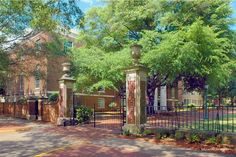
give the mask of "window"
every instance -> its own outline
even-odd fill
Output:
[[[98,108],[105,108],[105,99],[103,98],[98,98]]]
[[[186,106],[187,102],[187,99],[184,99],[184,103]]]
[[[190,100],[188,99],[184,99],[184,103],[185,105],[190,103]]]
[[[40,66],[38,65],[36,66],[35,75],[35,88],[39,88],[40,86]]]
[[[35,88],[39,88],[40,86],[40,80],[36,78],[35,79]]]
[[[19,87],[20,93],[24,91],[24,77],[22,73],[20,76],[19,74]]]
[[[40,39],[38,39],[35,43],[36,53],[39,53],[42,49],[42,45]]]
[[[100,87],[98,90],[99,93],[105,93],[105,88],[104,87]]]
[[[175,88],[171,88],[171,98],[175,98]]]
[[[73,47],[73,42],[69,41],[65,41],[67,42],[64,42],[64,52],[67,53],[69,49]]]

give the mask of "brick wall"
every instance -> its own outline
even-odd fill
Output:
[[[94,108],[94,104],[97,111],[102,110],[104,111],[105,110],[107,111],[112,110],[109,106],[110,103],[115,102],[116,106],[114,109],[119,109],[120,107],[120,101],[119,97],[111,97],[101,96],[103,95],[99,96],[83,96],[85,95],[81,96],[81,95],[75,97],[77,104],[82,105],[84,105],[90,108]],[[98,101],[101,97],[102,98],[105,100],[105,107],[103,108],[99,108]]]
[[[28,103],[22,104],[16,104],[9,102],[7,103],[0,103],[0,115],[8,116],[18,118],[26,118],[28,113],[31,111],[29,111],[30,109]],[[42,121],[47,122],[49,122],[56,123],[58,116],[59,110],[58,103],[53,103],[55,104],[44,104],[43,106],[43,110]]]
[[[48,58],[47,76],[47,91],[59,91],[59,80],[62,76],[63,74],[62,67],[62,63],[66,62],[67,60],[68,62],[68,58],[67,58],[63,56],[61,57]]]
[[[57,119],[59,115],[59,106],[56,104],[44,104],[43,106],[43,110],[42,121],[49,122],[51,122],[56,123],[57,121]]]
[[[26,118],[28,107],[28,105],[26,104],[16,104],[12,103],[8,102],[10,103],[0,103],[0,115],[10,116],[11,117],[22,118]]]

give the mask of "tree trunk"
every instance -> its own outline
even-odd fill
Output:
[[[219,104],[217,105],[221,106],[221,93],[219,91],[218,99],[219,103],[218,101]]]

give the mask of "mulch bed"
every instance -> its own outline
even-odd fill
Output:
[[[134,140],[139,140],[153,143],[158,144],[162,144],[167,145],[184,148],[190,148],[194,150],[197,150],[210,152],[217,153],[232,154],[236,154],[236,146],[234,145],[224,145],[220,144],[210,145],[202,143],[189,143],[186,141],[177,141],[173,139],[169,138],[162,139],[160,140],[156,139],[154,135],[153,136],[141,137],[133,136],[129,136],[119,135],[118,137],[120,138]]]

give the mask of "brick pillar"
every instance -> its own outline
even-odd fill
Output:
[[[29,120],[36,120],[36,107],[35,109],[36,98],[34,97],[29,97],[27,101],[27,105],[28,105],[27,109],[27,113],[26,118]]]
[[[144,127],[144,125],[146,122],[147,117],[146,114],[146,99],[147,79],[147,71],[145,67],[138,63],[138,62],[140,55],[140,46],[136,45],[135,44],[132,48],[132,56],[134,60],[134,66],[129,68],[126,72],[126,101],[127,106],[126,119],[126,123],[123,128],[123,131],[128,131],[132,134],[139,134]]]
[[[66,119],[68,119],[73,116],[72,115],[71,110],[73,102],[73,88],[75,81],[69,74],[70,70],[70,63],[63,63],[63,70],[65,73],[61,78],[59,81],[60,93],[59,113],[59,117],[57,121],[58,126],[59,125],[63,125],[63,121]]]
[[[38,98],[38,119],[37,120],[43,121],[43,113],[44,111],[43,110],[45,101],[49,98],[45,97],[42,96]]]

